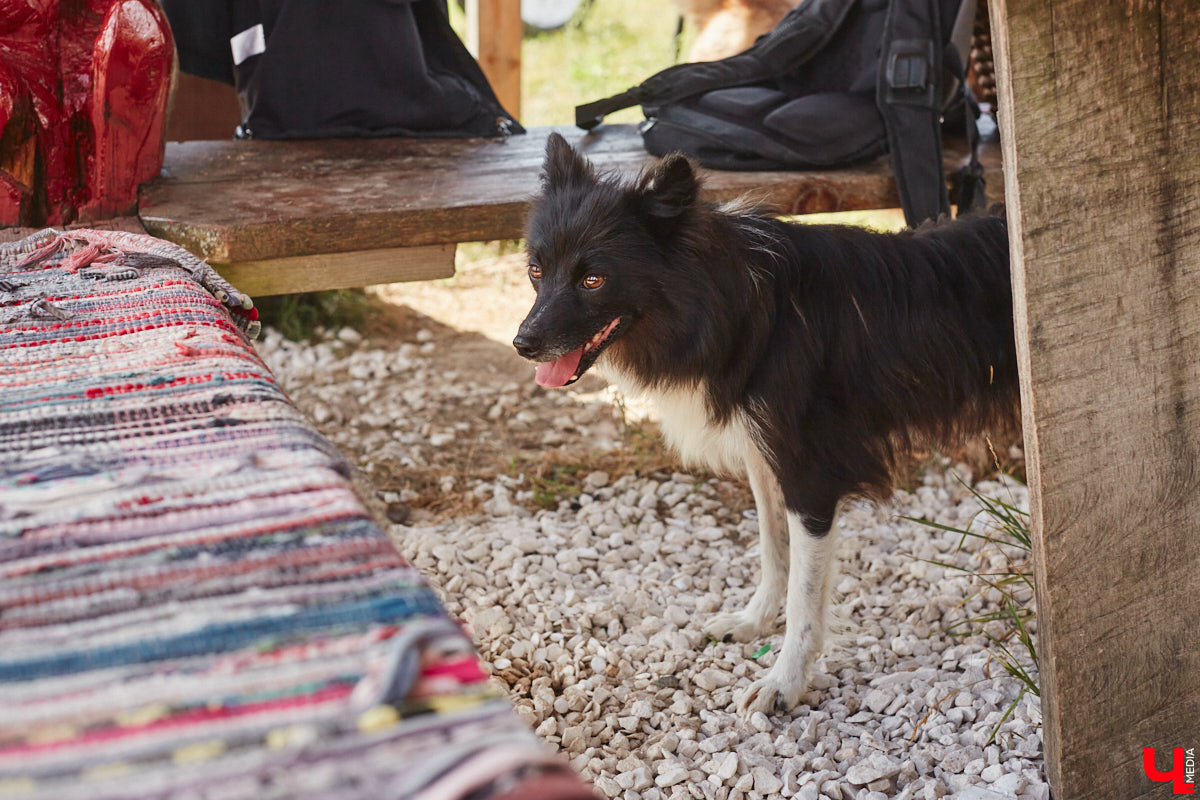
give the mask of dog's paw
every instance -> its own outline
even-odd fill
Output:
[[[740,699],[738,705],[739,710],[744,717],[748,718],[756,712],[760,711],[769,716],[776,715],[786,715],[800,703],[807,690],[807,682],[802,678],[780,677],[773,670],[764,677],[752,683]]]
[[[734,641],[746,643],[751,642],[761,637],[766,630],[766,626],[761,618],[746,611],[729,613],[722,613],[712,616],[704,626],[703,631],[706,636],[714,641],[725,642]]]

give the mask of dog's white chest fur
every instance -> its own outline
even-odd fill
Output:
[[[757,447],[752,425],[744,413],[737,412],[728,421],[718,424],[713,422],[707,405],[705,388],[701,385],[666,389],[649,388],[608,364],[601,364],[601,370],[609,380],[626,394],[646,399],[653,403],[660,415],[660,426],[667,441],[680,455],[685,464],[705,467],[712,471],[740,475],[745,473],[745,460],[750,448]]]

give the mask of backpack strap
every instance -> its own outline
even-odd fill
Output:
[[[941,133],[944,69],[955,81],[954,96],[948,106],[961,103],[970,160],[954,174],[959,215],[986,207],[986,186],[978,156],[980,143],[976,121],[980,110],[968,87],[962,57],[953,39],[943,44],[943,4],[937,0],[891,1],[885,26],[882,62],[877,87],[877,104],[885,123],[894,175],[907,223],[911,228],[933,217],[948,216],[950,210],[942,164]]]
[[[665,69],[625,92],[576,107],[576,125],[586,131],[601,123],[605,115],[635,105],[672,103],[710,90],[751,84],[783,73],[802,65],[825,46],[841,26],[857,0],[806,0],[786,15],[774,29],[761,37],[746,51],[718,61],[680,64]]]
[[[938,0],[891,0],[886,20],[881,51],[883,60],[878,73],[876,102],[885,124],[894,175],[907,224],[913,228],[926,220],[949,214],[949,202],[943,175],[940,121],[942,101],[941,80],[944,47],[941,38],[940,10]]]

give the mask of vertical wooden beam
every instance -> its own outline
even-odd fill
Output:
[[[466,0],[467,48],[474,54],[505,110],[519,120],[521,101],[521,49],[524,27],[520,14],[521,0]]]
[[[1170,797],[1170,785],[1152,782],[1142,771],[1143,747],[1156,748],[1159,769],[1169,769],[1171,748],[1200,748],[1200,42],[1196,0],[991,0],[1010,233],[1035,550],[1046,766],[1056,799]]]

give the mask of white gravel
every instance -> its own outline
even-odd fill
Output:
[[[597,471],[585,478],[586,493],[551,510],[529,511],[530,488],[521,475],[497,475],[464,488],[481,498],[481,512],[435,522],[416,514],[410,526],[392,526],[403,553],[437,585],[450,612],[470,621],[482,654],[526,721],[610,797],[631,800],[818,798],[873,800],[889,798],[1049,798],[1042,766],[1040,705],[1036,697],[1026,695],[990,745],[987,740],[1020,688],[990,657],[983,636],[951,637],[948,626],[987,609],[978,581],[932,561],[986,570],[1004,566],[1003,554],[909,522],[901,516],[924,517],[963,527],[977,511],[976,503],[951,475],[931,471],[916,492],[897,492],[888,506],[851,503],[840,517],[839,635],[816,667],[808,702],[789,716],[740,718],[734,699],[775,656],[752,657],[768,640],[744,645],[706,642],[699,629],[708,614],[744,605],[758,576],[757,524],[749,501],[732,506],[722,498],[747,494],[730,485],[681,473],[615,477]],[[523,374],[447,375],[439,363],[440,340],[427,331],[407,342],[365,342],[344,331],[315,346],[294,345],[268,330],[259,348],[295,401],[346,451],[360,454],[361,463],[436,464],[436,450],[457,437],[483,436],[496,423],[551,427],[565,419],[573,444],[612,447],[613,428],[596,394],[542,392]],[[986,482],[980,488],[1024,507],[1025,489]],[[779,644],[782,627],[768,641]],[[488,420],[487,408],[503,409]]]

